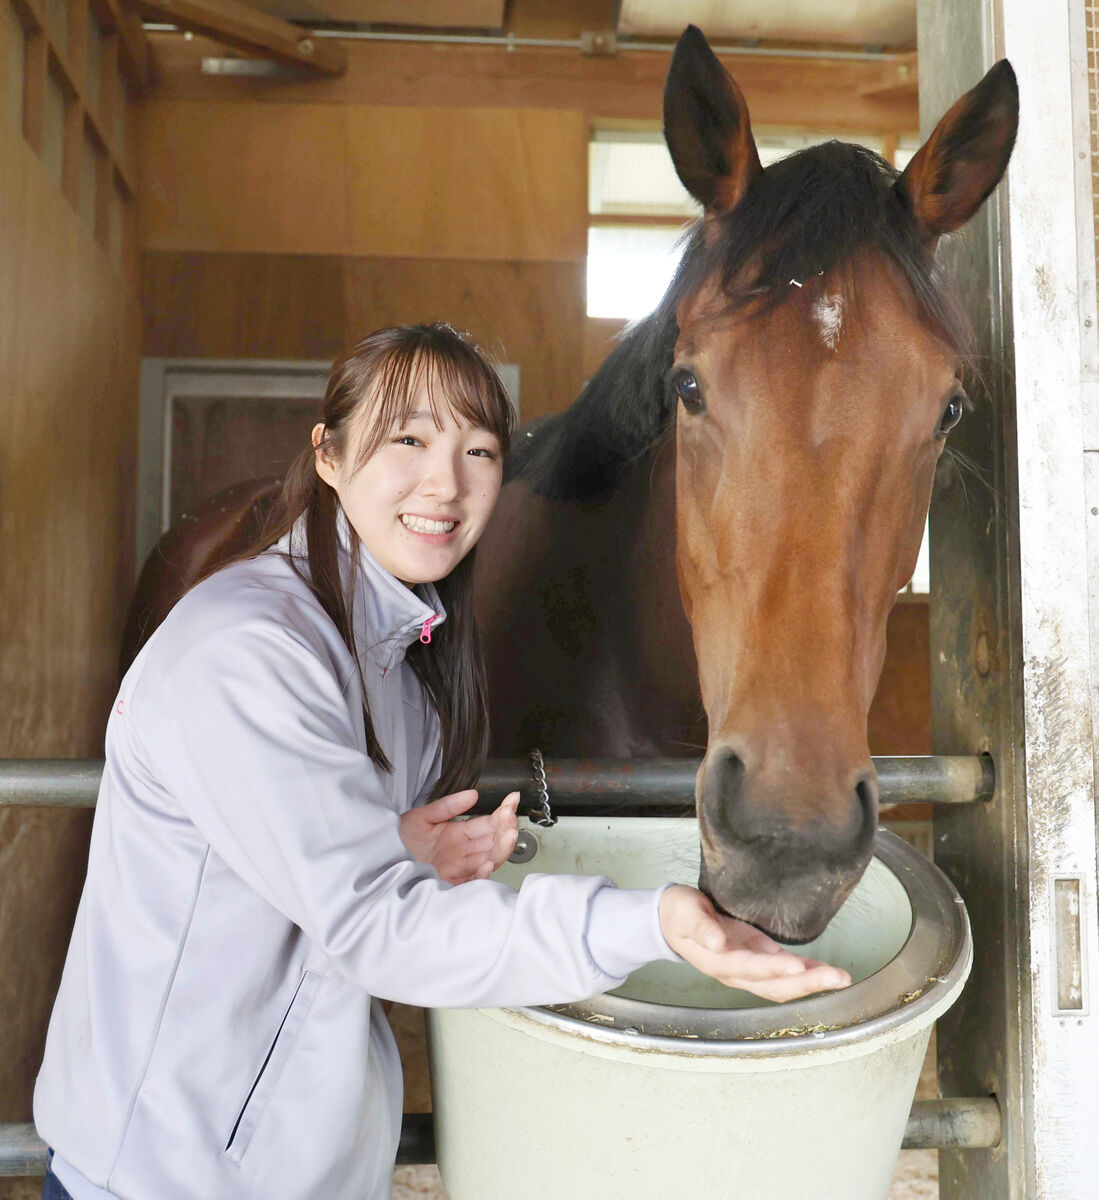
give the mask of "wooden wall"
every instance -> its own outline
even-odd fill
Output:
[[[318,103],[266,105],[237,101],[154,100],[146,106],[142,124],[143,178],[142,264],[147,354],[162,356],[328,358],[369,330],[386,324],[442,318],[467,328],[499,358],[520,364],[524,417],[560,408],[572,398],[580,382],[586,240],[586,121],[580,112],[489,108],[385,107]]]
[[[52,113],[49,100],[35,112],[35,90],[10,87],[0,103],[0,652],[0,758],[101,757],[103,729],[115,685],[123,599],[132,580],[137,394],[141,334],[135,240],[126,238],[125,120],[102,99],[112,92],[119,106],[127,104],[110,31],[100,33],[97,95],[82,96],[86,62],[77,58],[88,6],[68,5],[68,30],[42,28],[42,9],[26,1],[1,13],[0,65],[34,70],[46,66],[61,102]],[[62,810],[0,809],[0,1122],[29,1120],[30,1093],[83,875],[90,815]],[[91,142],[89,170],[65,169],[84,147]],[[0,1195],[16,1195],[28,1185],[0,1180]]]

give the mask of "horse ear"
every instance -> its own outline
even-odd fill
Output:
[[[1018,89],[1015,74],[1007,59],[999,61],[984,78],[949,109],[904,171],[897,185],[927,237],[932,240],[963,226],[978,209],[998,183],[1007,166],[1018,128]]]
[[[751,129],[746,102],[739,88],[718,61],[700,30],[691,24],[681,35],[671,61],[664,92],[664,135],[678,175],[686,188],[711,214],[734,209],[762,169]]]

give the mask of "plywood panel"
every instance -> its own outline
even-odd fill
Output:
[[[582,369],[585,380],[591,377],[614,348],[617,339],[629,322],[625,319],[588,317],[585,321],[582,360]]]
[[[166,357],[330,359],[365,333],[385,325],[443,318],[465,328],[501,360],[520,364],[523,417],[528,418],[567,407],[580,387],[585,274],[580,264],[328,257],[146,253],[142,257],[146,354]]]
[[[128,586],[133,574],[132,548],[140,314],[119,265],[108,256],[16,128],[0,120],[0,559],[4,579],[0,593],[0,757],[80,757],[101,755],[103,730],[116,682],[117,649]],[[0,1063],[0,1121],[28,1121],[31,1089],[83,873],[89,820],[88,813],[0,810]]]
[[[246,105],[201,103],[183,106],[153,102],[145,106],[140,124],[141,162],[139,193],[142,198],[141,246],[159,249],[232,250],[255,252],[346,253],[349,242],[345,117],[342,110],[328,106],[287,105],[270,114]]]
[[[930,646],[928,603],[924,600],[900,601],[890,614],[887,632],[887,651],[881,677],[871,710],[868,730],[871,753],[875,755],[925,755],[931,753]]]
[[[147,253],[141,255],[143,312],[145,323],[145,353],[151,356],[202,357],[333,359],[347,339],[343,283],[343,261],[335,257],[220,254]]]
[[[405,108],[321,104],[268,106],[251,104],[154,102],[145,106],[142,123],[142,247],[157,250],[579,261],[585,254],[587,126],[581,113],[537,110]]]
[[[351,240],[352,253],[366,255],[580,261],[586,254],[587,187],[586,172],[588,126],[580,112],[520,109],[372,108],[349,106],[347,115]]]

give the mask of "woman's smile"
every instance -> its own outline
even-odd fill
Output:
[[[401,513],[399,520],[405,528],[416,535],[428,537],[441,542],[456,529],[460,523],[456,518],[446,517],[428,517],[415,514]]]

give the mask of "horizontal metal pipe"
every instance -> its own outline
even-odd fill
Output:
[[[0,761],[0,806],[26,805],[60,807],[94,807],[103,768],[103,759],[13,759]]]
[[[631,813],[684,812],[693,805],[695,778],[701,759],[671,759],[605,760],[546,760],[545,767],[552,808],[557,815],[577,815],[598,811],[623,815]],[[882,806],[909,803],[960,804],[991,800],[996,785],[992,758],[984,756],[875,757]],[[489,760],[477,785],[485,795],[481,807],[490,807],[499,796],[518,789],[527,803],[534,797],[531,771],[527,761]]]
[[[390,32],[347,28],[303,27],[302,34],[314,37],[347,41],[494,46],[507,50],[527,48],[547,48],[584,50],[585,44],[581,38],[571,39],[526,37],[509,34],[466,34],[430,33],[412,30]],[[907,55],[906,51],[822,49],[733,44],[712,46],[712,51],[719,56],[740,56],[819,60],[835,60],[889,63],[902,61]],[[669,53],[675,50],[675,42],[635,41],[619,36],[616,41],[616,50]],[[151,33],[182,33],[179,28],[170,22],[144,22],[145,31]]]
[[[546,760],[546,774],[553,810],[557,815],[685,813],[693,803],[694,782],[700,759],[594,760]],[[875,757],[882,805],[913,803],[959,804],[990,800],[996,781],[991,757],[974,756]],[[0,761],[0,805],[94,807],[103,765],[102,760],[20,759]],[[526,760],[490,760],[486,764],[478,785],[484,796],[477,807],[485,812],[495,806],[501,796],[515,789],[522,793],[525,806],[535,800],[531,772]]]
[[[915,1102],[909,1116],[902,1145],[904,1149],[964,1149],[991,1148],[999,1143],[1002,1133],[1001,1112],[994,1098],[955,1098]],[[20,1177],[45,1174],[47,1148],[32,1124],[0,1125],[0,1177]],[[404,1114],[396,1163],[400,1165],[430,1164],[436,1161],[433,1118],[431,1114]]]
[[[1002,1137],[1002,1115],[997,1099],[990,1097],[977,1098],[953,1098],[917,1101],[913,1105],[907,1122],[902,1149],[988,1149],[998,1145]]]
[[[13,1177],[40,1176],[45,1174],[47,1148],[32,1123],[0,1125],[0,1177]]]

